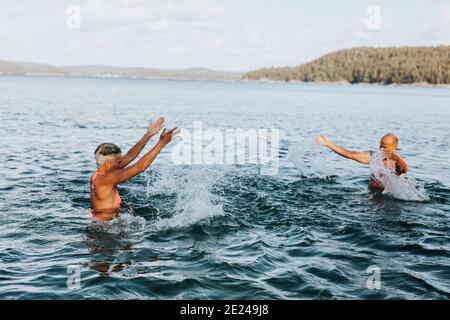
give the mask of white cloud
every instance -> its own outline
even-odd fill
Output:
[[[25,6],[20,4],[18,5],[9,7],[9,9],[8,11],[10,15],[19,15],[23,13],[25,9]]]
[[[95,29],[114,28],[127,26],[130,27],[138,26],[140,31],[150,31],[150,32],[167,30],[173,22],[182,21],[197,21],[218,16],[222,14],[223,10],[209,0],[124,0],[84,0],[80,6],[82,14],[82,28],[90,30]]]
[[[169,54],[173,56],[179,56],[184,55],[188,53],[188,51],[185,47],[179,46],[176,46],[169,48]]]
[[[441,7],[441,14],[443,18],[444,18],[447,23],[450,23],[450,7]]]
[[[433,0],[414,0],[415,5],[421,8],[424,7],[426,7],[432,4],[433,2]]]
[[[2,38],[6,40],[8,37],[8,33],[5,28],[0,27],[0,38]]]
[[[69,41],[66,46],[66,50],[69,52],[73,52],[77,50],[78,49],[80,45],[79,41],[75,40],[71,40],[73,41]]]
[[[430,18],[426,19],[427,16],[420,16],[416,18],[415,23],[418,27],[418,31],[416,37],[416,39],[420,41],[424,44],[438,45],[443,44],[450,44],[450,33],[447,31],[450,27],[450,6],[438,6],[434,8],[437,13]]]
[[[162,31],[167,30],[170,26],[170,20],[166,17],[164,17],[160,19],[160,20],[152,22],[147,22],[140,25],[139,26],[143,31],[154,32],[158,31]]]
[[[410,0],[407,6],[394,4],[386,0],[376,0],[382,10],[382,30],[369,30],[366,25],[367,14],[365,4],[353,5],[329,4],[330,11],[320,11],[321,4],[284,1],[271,6],[274,10],[258,8],[259,0],[234,1],[220,0],[68,0],[58,1],[0,0],[0,59],[43,62],[60,65],[69,64],[104,64],[126,66],[141,66],[171,69],[202,66],[214,69],[237,70],[243,71],[270,65],[295,65],[312,60],[331,51],[356,46],[370,46],[433,45],[450,43],[450,7],[447,0]],[[81,30],[70,30],[66,27],[67,9],[70,3],[81,7]]]
[[[217,37],[214,37],[210,43],[210,47],[214,48],[215,49],[221,48],[223,46],[224,42],[221,37],[215,36]]]

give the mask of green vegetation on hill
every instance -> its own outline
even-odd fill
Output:
[[[400,83],[409,84],[425,82],[434,85],[450,83],[450,46],[440,46],[438,47],[413,47],[391,48],[358,48],[343,50],[331,53],[309,63],[294,67],[269,68],[259,69],[248,73],[243,76],[244,80],[301,81],[306,82],[338,82],[361,83],[378,83],[387,84]]]
[[[179,70],[168,70],[148,68],[133,68],[106,66],[99,65],[77,66],[67,66],[57,67],[52,65],[21,62],[4,61],[0,60],[0,75],[33,75],[56,76],[106,77],[117,78],[134,78],[157,79],[194,80],[240,80],[242,73],[219,71],[203,68],[195,68]]]

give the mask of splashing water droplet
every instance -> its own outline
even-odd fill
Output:
[[[169,218],[163,218],[156,221],[151,227],[160,230],[190,226],[202,222],[207,221],[211,218],[223,214],[223,210],[222,205],[218,204],[218,198],[210,191],[217,181],[228,172],[222,168],[217,170],[213,167],[203,167],[191,166],[189,167],[179,168],[180,172],[174,174],[174,169],[168,171],[167,174],[162,174],[161,180],[166,180],[163,184],[176,194],[176,202],[174,210],[176,212]]]
[[[146,221],[143,217],[136,216],[127,211],[123,211],[117,216],[119,217],[106,221],[96,221],[90,226],[98,231],[105,232],[113,234],[125,234],[138,233],[143,231],[145,227]]]
[[[328,179],[331,175],[329,167],[327,163],[328,162],[324,152],[324,148],[314,143],[312,139],[307,139],[302,143],[296,144],[289,152],[287,159],[296,166],[301,175],[310,178]]]
[[[411,201],[428,201],[429,198],[424,189],[424,185],[416,181],[415,178],[407,174],[397,175],[393,169],[385,166],[384,161],[384,155],[383,151],[373,153],[370,163],[371,177],[383,184],[385,188],[383,194],[402,200]]]

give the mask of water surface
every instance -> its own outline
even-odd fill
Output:
[[[450,90],[421,88],[173,81],[27,77],[0,76],[0,299],[385,299],[448,299],[450,295],[450,254],[449,249],[450,171]],[[126,151],[145,133],[148,120],[161,114],[166,117],[168,124],[192,129],[194,121],[201,120],[205,128],[277,128],[281,130],[280,169],[278,175],[264,176],[256,165],[220,166],[194,165],[176,166],[170,160],[170,144],[146,173],[119,187],[125,206],[121,218],[109,223],[94,223],[89,220],[89,178],[95,169],[93,151],[101,142],[114,142]],[[337,143],[356,150],[376,150],[381,136],[392,130],[400,139],[399,153],[408,160],[412,176],[428,200],[416,201],[402,200],[368,190],[369,168],[343,159],[312,144],[312,136],[326,134]],[[368,269],[371,265],[381,269],[381,289],[367,289]],[[71,266],[81,267],[81,288],[66,287]]]

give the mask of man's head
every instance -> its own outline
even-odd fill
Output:
[[[389,150],[391,150],[396,151],[398,146],[398,139],[394,134],[390,133],[388,133],[381,138],[380,143],[380,149],[383,148]]]
[[[95,158],[97,163],[97,167],[105,166],[107,170],[108,169],[115,169],[119,166],[121,159],[121,149],[114,144],[110,143],[103,143],[96,148],[95,153]]]

